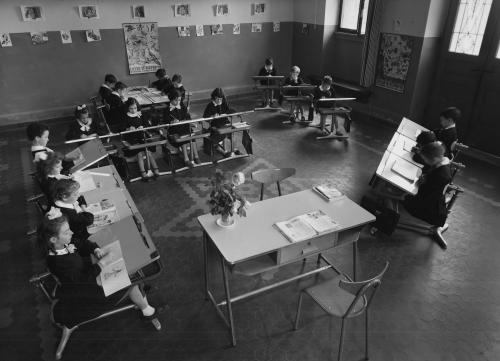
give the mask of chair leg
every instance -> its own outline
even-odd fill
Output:
[[[435,227],[435,229],[433,229],[433,233],[432,235],[434,239],[442,249],[447,249],[447,243],[442,234],[442,227]],[[445,231],[447,229],[446,227]]]
[[[294,324],[294,330],[297,330],[298,328],[300,317],[300,313],[302,304],[303,296],[303,292],[301,292],[299,298],[298,304],[295,321]]]
[[[264,192],[264,184],[261,184],[261,193],[260,198],[261,202],[263,200]]]
[[[283,195],[281,193],[281,189],[279,181],[277,183],[277,187],[279,196]]]
[[[369,321],[368,312],[368,308],[366,308],[365,313],[365,360],[369,360],[368,351],[368,327]]]
[[[61,358],[67,343],[72,333],[76,328],[77,327],[74,327],[70,329],[63,325],[62,329],[62,333],[60,341],[56,351],[56,360],[60,360]]]
[[[341,361],[343,349],[344,336],[345,320],[346,319],[342,318],[341,327],[341,332],[339,345],[338,356],[338,361]]]

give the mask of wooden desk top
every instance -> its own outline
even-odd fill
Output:
[[[403,118],[397,130],[397,132],[404,135],[412,140],[416,140],[417,136],[423,131],[428,131],[428,129],[414,122],[407,118],[403,117]]]
[[[277,222],[286,220],[313,210],[321,210],[338,223],[341,227],[333,232],[343,231],[367,224],[376,220],[373,215],[346,197],[331,202],[327,201],[311,189],[298,192],[253,203],[247,213],[247,217],[236,217],[235,224],[232,228],[220,228],[215,222],[218,216],[207,214],[198,217],[199,222],[227,262],[234,264],[275,251],[292,244],[273,226]]]
[[[413,158],[414,153],[409,150],[416,146],[416,141],[411,139],[400,133],[396,132],[390,142],[387,148],[388,151],[395,154],[400,157],[421,168],[422,164],[414,161]]]
[[[406,163],[410,166],[416,168],[418,176],[420,176],[422,172],[421,167],[414,164],[404,159],[393,153],[386,151],[384,154],[376,172],[377,176],[388,182],[398,188],[410,194],[415,195],[418,191],[418,186],[416,180],[412,182],[398,174],[393,171],[392,168],[396,161],[401,161]]]

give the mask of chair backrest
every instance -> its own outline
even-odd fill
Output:
[[[55,301],[55,296],[57,288],[60,284],[59,280],[50,272],[45,272],[43,273],[34,275],[30,278],[29,282],[34,286],[41,289],[44,294],[50,303]]]
[[[264,185],[267,184],[276,182],[278,189],[278,193],[281,197],[281,190],[279,182],[291,176],[295,175],[297,169],[293,168],[282,168],[278,169],[267,169],[256,171],[251,173],[251,179],[261,183],[261,195],[260,200],[263,200]]]
[[[383,269],[379,274],[372,278],[367,280],[354,282],[350,280],[340,280],[339,287],[350,293],[355,296],[351,304],[345,313],[344,317],[354,316],[362,312],[366,308],[368,308],[377,290],[381,283],[383,277],[389,266],[389,262],[386,263]],[[364,307],[353,312],[355,306],[361,298],[363,299]],[[368,293],[371,289],[371,293]]]

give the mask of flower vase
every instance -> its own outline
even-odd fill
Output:
[[[230,227],[234,225],[235,221],[233,216],[229,214],[225,215],[221,215],[221,217],[217,219],[216,223],[221,227],[226,228]]]

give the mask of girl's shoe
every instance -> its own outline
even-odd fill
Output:
[[[149,180],[149,178],[146,171],[142,171],[144,172],[141,172],[141,180],[144,182],[148,182]]]
[[[185,165],[191,168],[194,167],[194,163],[190,160],[184,160]]]
[[[201,159],[200,161],[199,157],[195,157],[194,159],[194,163],[197,164],[201,164]]]
[[[158,168],[154,168],[153,170],[153,174],[154,178],[158,178],[160,175],[159,169]]]

